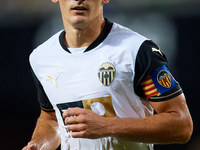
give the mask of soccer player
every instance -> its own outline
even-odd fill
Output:
[[[158,144],[185,143],[190,139],[193,128],[192,120],[189,112],[183,92],[179,84],[173,77],[168,68],[167,59],[157,45],[147,38],[116,23],[113,23],[103,17],[103,5],[109,3],[109,0],[51,0],[55,3],[59,3],[65,29],[57,33],[48,40],[33,51],[30,56],[30,62],[34,79],[38,93],[38,100],[41,107],[41,114],[38,120],[31,141],[22,150],[54,150],[61,144],[61,150],[132,150],[153,150],[153,144]],[[156,114],[153,113],[155,109]]]

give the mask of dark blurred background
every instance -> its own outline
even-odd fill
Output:
[[[37,100],[36,90],[30,73],[29,56],[33,49],[43,42],[56,32],[63,28],[60,12],[58,4],[54,4],[49,0],[36,0],[32,1],[16,0],[0,0],[0,66],[1,70],[0,75],[0,89],[1,107],[0,112],[1,118],[0,131],[0,150],[20,150],[29,141],[37,119],[40,113],[40,109]],[[105,12],[104,16],[111,21],[119,23],[126,26],[139,33],[142,34],[156,42],[166,54],[169,60],[169,67],[176,80],[180,82],[186,96],[189,109],[193,118],[194,126],[194,131],[191,139],[187,144],[181,145],[176,144],[170,145],[155,145],[155,150],[200,150],[200,129],[199,104],[200,80],[198,79],[200,76],[200,48],[199,44],[200,36],[200,0],[170,0],[166,1],[158,0],[112,0],[105,8]]]

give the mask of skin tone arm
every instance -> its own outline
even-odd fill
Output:
[[[148,117],[141,119],[132,119],[110,118],[102,117],[89,110],[86,110],[78,108],[72,108],[65,111],[63,115],[68,130],[72,131],[72,137],[77,138],[89,138],[93,139],[108,136],[113,136],[118,137],[137,142],[154,143],[161,144],[182,143],[186,143],[190,139],[193,129],[193,125],[191,117],[188,109],[186,103],[185,98],[183,94],[182,94],[170,100],[162,102],[151,102],[151,104],[155,110],[158,114]],[[75,117],[69,117],[71,116],[77,116]]]
[[[58,125],[56,117],[54,112],[46,112],[42,110],[41,109],[41,114],[39,118],[38,119],[35,130],[34,131],[31,141],[27,144],[28,145],[21,150],[55,150],[60,144],[60,137],[58,131]]]

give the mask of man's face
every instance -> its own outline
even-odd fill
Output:
[[[58,2],[59,1],[61,11],[63,19],[63,21],[68,23],[76,27],[77,25],[77,27],[86,23],[90,22],[99,17],[103,18],[103,4],[105,4],[109,2],[109,0],[54,0],[54,2]]]

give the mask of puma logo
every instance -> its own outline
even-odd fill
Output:
[[[163,56],[162,51],[161,53],[160,49],[158,49],[152,48],[152,52],[158,52],[162,55],[160,56]]]
[[[55,79],[54,79],[49,76],[48,75],[46,81],[51,81],[55,84],[56,88],[58,87],[56,82],[57,78],[61,75],[59,73]]]

